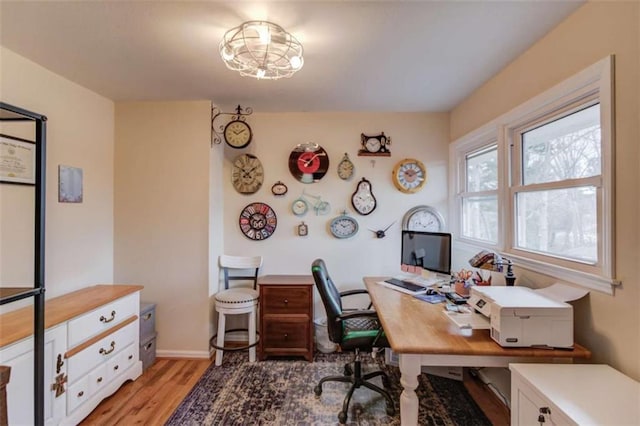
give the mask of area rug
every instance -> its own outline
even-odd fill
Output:
[[[166,426],[199,425],[334,425],[339,423],[337,415],[340,410],[349,385],[344,383],[330,382],[325,383],[321,397],[316,397],[313,390],[317,382],[324,376],[342,374],[344,366],[353,357],[349,354],[327,354],[317,353],[313,363],[300,360],[271,360],[249,363],[246,352],[225,353],[222,367],[211,365],[168,420]],[[491,425],[489,421],[466,390],[462,382],[422,373],[419,378],[419,385],[416,391],[420,402],[419,411],[419,425]],[[363,373],[383,368],[389,376],[392,386],[390,392],[395,404],[396,413],[393,417],[386,414],[384,398],[364,387],[356,389],[349,408],[347,425],[399,425],[400,373],[397,367],[384,365],[383,355],[375,360],[368,356],[363,356]],[[382,387],[381,378],[376,378],[377,384]]]

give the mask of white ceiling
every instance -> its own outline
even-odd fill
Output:
[[[257,112],[315,111],[448,111],[489,78],[522,53],[581,5],[583,1],[516,0],[512,1],[265,1],[261,2],[225,1],[206,2],[76,1],[15,2],[0,0],[0,43],[11,50],[61,75],[113,100],[178,100],[209,99],[219,106],[249,105]],[[291,78],[274,81],[260,81],[240,76],[226,68],[218,55],[218,45],[225,31],[245,21],[263,19],[277,23],[295,35],[305,46],[305,66]]]

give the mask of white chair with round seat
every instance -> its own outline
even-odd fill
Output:
[[[224,274],[224,290],[219,291],[215,296],[215,309],[218,314],[218,327],[217,334],[212,337],[210,341],[211,346],[216,349],[215,366],[222,365],[223,351],[235,351],[249,349],[249,362],[256,362],[256,346],[258,342],[256,329],[257,321],[257,313],[259,294],[257,290],[257,282],[259,270],[263,260],[261,256],[248,257],[223,255],[219,259],[220,266]],[[240,347],[225,347],[225,334],[239,331],[248,331],[248,345]],[[248,327],[226,330],[226,315],[248,314]],[[230,288],[230,281],[244,281],[244,286],[234,286]],[[247,287],[247,282],[253,287]],[[252,274],[248,275],[251,270]]]

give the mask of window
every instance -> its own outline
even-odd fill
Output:
[[[611,294],[615,283],[613,261],[613,139],[612,58],[606,58],[452,144],[451,159],[456,166],[452,172],[452,205],[454,233],[457,243],[467,245],[471,249],[487,249],[499,251],[517,266]]]

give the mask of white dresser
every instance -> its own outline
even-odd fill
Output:
[[[618,426],[629,425],[640,425],[640,383],[626,376],[608,365],[594,364],[510,364],[511,376],[511,425],[614,425]]]
[[[90,413],[103,399],[112,394],[127,380],[134,380],[142,374],[142,364],[139,360],[139,307],[141,286],[121,285],[101,285],[88,288],[46,301],[45,311],[45,425],[75,425]],[[0,364],[11,366],[11,378],[7,388],[7,398],[9,425],[33,425],[33,365],[32,306],[0,315]]]

